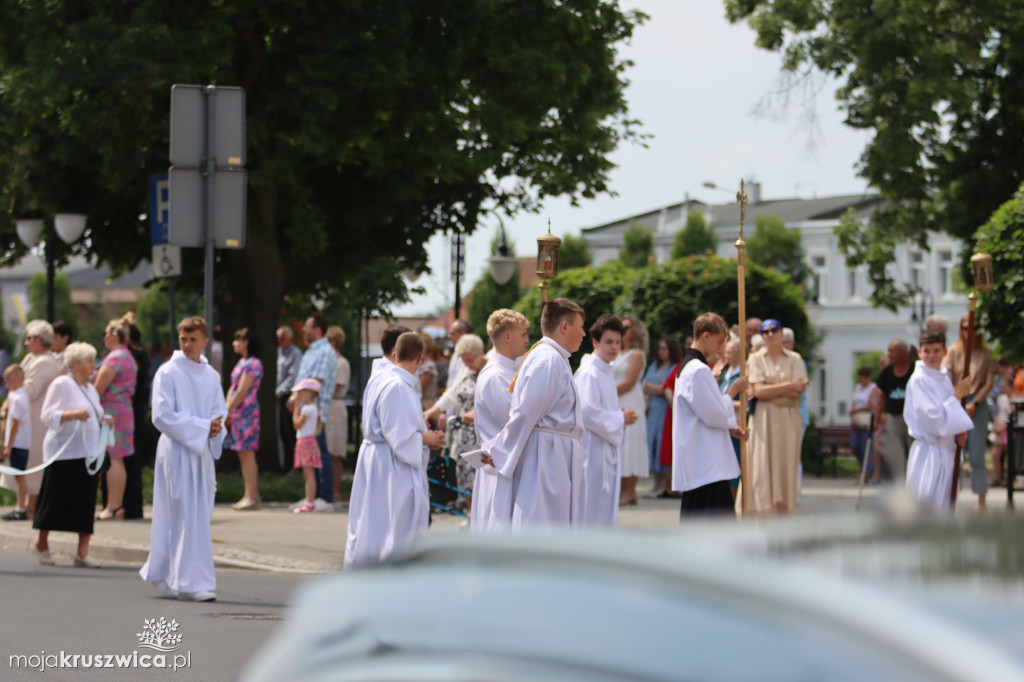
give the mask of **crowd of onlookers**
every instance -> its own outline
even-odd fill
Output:
[[[978,328],[969,340],[969,317],[960,320],[956,340],[950,343],[950,321],[942,315],[933,315],[925,321],[925,330],[941,332],[949,344],[941,365],[953,384],[960,379],[966,367],[970,382],[970,391],[965,400],[965,409],[973,424],[964,447],[964,459],[970,466],[969,480],[972,492],[976,494],[978,510],[985,508],[988,487],[1006,485],[1004,472],[1010,404],[1012,397],[1024,397],[1024,365],[1014,365],[1005,358],[996,359]],[[885,475],[900,484],[905,478],[907,461],[912,442],[904,416],[907,386],[918,359],[918,348],[904,339],[894,339],[880,358],[877,370],[867,365],[859,366],[850,412],[852,450],[868,474],[867,483],[879,483]],[[991,451],[992,469],[988,468],[987,455]],[[970,359],[964,357],[969,343],[971,351]]]

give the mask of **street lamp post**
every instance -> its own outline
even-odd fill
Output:
[[[53,216],[54,230],[59,238],[66,244],[72,244],[80,238],[86,226],[87,216],[83,214],[69,213],[58,213]],[[53,241],[53,234],[46,236],[44,247],[47,271],[47,320],[52,323],[55,319],[54,285],[56,264],[56,251],[57,243]],[[16,230],[20,240],[29,248],[36,246],[40,241],[45,228],[45,223],[43,219],[21,219],[16,221]]]
[[[465,235],[460,232],[456,232],[452,235],[451,248],[451,275],[454,282],[454,301],[453,310],[454,312],[453,321],[457,321],[460,315],[461,295],[461,282],[464,274],[465,264]]]
[[[506,237],[503,225],[499,227],[499,239],[496,250],[497,252],[489,259],[491,277],[499,287],[509,282],[518,269],[518,259],[512,255],[506,241]]]
[[[908,333],[911,337],[911,343],[915,342],[914,334],[920,335],[924,330],[928,317],[934,314],[934,297],[931,292],[925,290],[919,286],[915,285],[912,289],[912,297],[910,305],[911,309],[911,318],[908,324]]]

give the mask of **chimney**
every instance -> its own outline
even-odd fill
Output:
[[[754,205],[761,203],[761,183],[758,181],[751,181],[749,184],[750,189],[749,194],[749,202]]]

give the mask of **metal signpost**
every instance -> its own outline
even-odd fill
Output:
[[[168,241],[171,245],[205,249],[204,287],[205,315],[212,339],[214,248],[245,248],[246,173],[245,168],[245,90],[237,87],[185,85],[175,84],[171,89],[170,169],[169,174],[170,197]]]

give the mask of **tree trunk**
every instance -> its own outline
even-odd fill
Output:
[[[276,239],[277,187],[249,189],[246,242],[244,250],[223,251],[219,281],[220,319],[225,341],[225,374],[239,358],[230,350],[230,340],[236,330],[246,326],[253,329],[260,343],[259,356],[263,366],[263,376],[258,395],[261,416],[259,449],[256,457],[261,471],[282,471],[278,458],[275,388],[276,384],[276,329],[287,281],[286,265]],[[284,469],[290,468],[290,463],[286,463]]]

